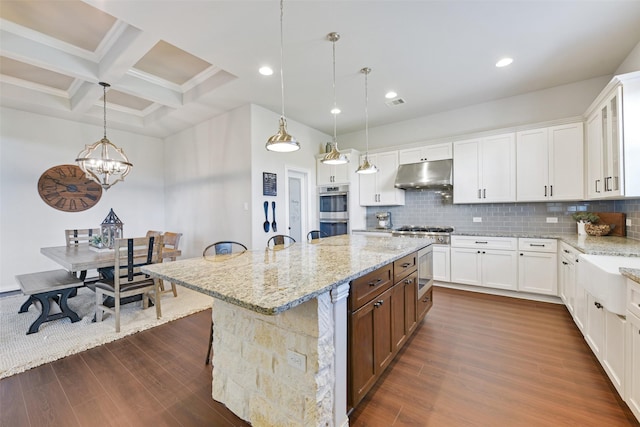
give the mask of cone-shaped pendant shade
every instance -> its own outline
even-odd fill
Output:
[[[342,153],[337,150],[337,143],[332,143],[331,147],[331,151],[327,153],[321,161],[322,163],[332,165],[339,165],[348,163],[348,158]]]
[[[376,173],[378,172],[378,168],[374,165],[369,162],[368,157],[369,156],[365,156],[363,163],[359,165],[358,170],[357,168],[356,173],[363,174],[371,174]]]
[[[286,126],[286,121],[284,117],[280,117],[278,133],[270,137],[267,142],[265,146],[267,150],[277,152],[291,152],[300,149],[300,146],[297,140],[291,135],[287,133]]]

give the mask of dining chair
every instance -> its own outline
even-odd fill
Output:
[[[164,249],[171,249],[178,250],[181,237],[182,233],[169,232],[165,232],[162,236]],[[160,283],[160,294],[172,293],[174,297],[177,297],[177,291],[175,283],[170,283],[171,287],[165,291],[164,282],[161,278]],[[177,257],[173,256],[175,257],[165,258],[171,261],[175,261]],[[164,261],[165,257],[161,260]]]
[[[318,239],[323,238],[330,237],[327,233],[320,230],[311,230],[307,235],[307,241],[315,240]]]
[[[65,241],[67,247],[76,247],[82,245],[88,245],[93,238],[97,236],[101,236],[101,228],[88,228],[86,229],[65,229]],[[74,272],[74,275],[80,280],[84,282],[93,282],[98,279],[98,275],[87,280],[87,270],[83,270],[79,272]]]
[[[275,235],[268,239],[267,244],[267,249],[284,249],[297,242],[294,238],[290,236],[281,234],[279,235]]]
[[[218,255],[240,254],[247,251],[247,247],[241,243],[233,241],[218,241],[206,247],[203,251],[203,257],[214,257]],[[209,364],[211,360],[213,349],[212,347],[213,343],[213,320],[211,320],[211,325],[209,337],[209,343],[207,356],[204,364]]]
[[[114,273],[112,278],[102,278],[95,284],[96,298],[96,321],[102,321],[104,312],[108,312],[114,315],[116,332],[120,332],[120,312],[121,298],[138,295],[142,295],[142,304],[144,309],[148,308],[150,298],[152,299],[156,308],[156,315],[159,320],[161,316],[161,306],[159,290],[159,280],[151,277],[141,271],[141,267],[154,263],[161,262],[163,241],[161,236],[152,236],[150,237],[128,238],[116,239],[114,246]],[[112,296],[114,305],[112,309],[105,304],[105,296]]]

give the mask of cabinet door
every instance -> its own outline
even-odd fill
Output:
[[[582,331],[583,335],[587,334],[586,333],[587,317],[587,306],[588,302],[587,293],[583,286],[576,279],[574,290],[575,290],[574,309],[574,320],[579,329]]]
[[[418,317],[418,322],[422,321],[422,320],[433,305],[433,286],[426,291],[426,293],[417,301]]]
[[[475,249],[465,248],[455,248],[451,247],[451,282],[473,285],[481,285],[481,269],[480,265],[481,261],[481,251]]]
[[[630,314],[627,317],[627,327],[626,350],[627,356],[626,360],[625,375],[626,402],[633,413],[640,421],[640,318]]]
[[[408,330],[406,327],[405,319],[406,315],[405,298],[405,287],[402,281],[393,286],[390,298],[391,310],[391,322],[393,351],[396,352],[400,349],[407,339],[408,334]]]
[[[621,142],[622,136],[622,123],[621,112],[622,88],[618,87],[608,98],[602,106],[600,115],[601,121],[603,141],[603,156],[602,163],[604,183],[604,189],[606,197],[623,195],[622,187],[621,172],[622,146]]]
[[[374,361],[376,368],[376,375],[379,375],[391,361],[395,349],[392,339],[392,288],[386,291],[377,298],[372,301],[374,307],[373,311],[374,325]]]
[[[573,259],[570,257],[560,256],[559,271],[559,279],[558,288],[559,294],[569,312],[574,316],[575,302],[575,267],[573,263]]]
[[[626,319],[604,309],[605,325],[603,356],[602,364],[611,381],[620,395],[624,397],[625,373],[625,360],[624,349],[625,337]]]
[[[454,203],[481,203],[481,192],[479,180],[479,160],[480,140],[476,140],[458,141],[453,143],[454,159],[454,168],[453,172],[454,182],[453,191]]]
[[[434,280],[438,281],[449,282],[451,281],[450,268],[450,246],[445,246],[433,245],[433,270]]]
[[[412,333],[417,325],[417,289],[418,285],[417,272],[415,272],[403,280],[402,285],[404,286],[405,308],[405,329],[408,334]]]
[[[587,194],[590,199],[603,197],[604,188],[602,170],[602,146],[603,142],[602,138],[601,119],[600,111],[595,111],[587,120],[587,171]]]
[[[316,166],[316,180],[317,185],[325,185],[333,183],[334,169],[334,165],[327,165],[322,163],[321,159],[317,159]]]
[[[557,253],[533,252],[520,251],[518,258],[518,290],[520,291],[551,295],[558,295],[557,280]]]
[[[585,329],[585,339],[600,362],[602,361],[605,329],[605,312],[604,308],[591,294],[587,293],[587,321]]]
[[[543,201],[549,198],[550,193],[549,182],[549,146],[548,141],[549,133],[547,128],[543,128],[519,132],[516,137],[517,155],[517,201]]]
[[[482,202],[512,202],[516,200],[516,157],[515,134],[505,134],[482,139],[482,146],[480,160],[480,178],[482,193]]]
[[[358,174],[359,184],[359,200],[361,206],[374,206],[378,204],[378,196],[376,183],[376,179],[377,173],[373,174]],[[375,156],[369,156],[369,160],[375,164]],[[360,156],[360,165],[364,160],[364,156]]]
[[[423,161],[423,150],[422,146],[417,148],[405,149],[399,151],[399,164],[404,164],[417,163]]]
[[[379,195],[379,205],[404,205],[404,190],[395,188],[395,179],[398,167],[398,154],[397,150],[392,152],[382,153],[378,153],[375,159],[375,163],[379,170],[375,175],[377,180],[377,192]]]
[[[515,251],[489,250],[483,250],[481,255],[482,281],[483,286],[502,289],[517,290],[517,271],[518,263]]]
[[[549,128],[549,200],[580,200],[584,198],[584,175],[583,171],[584,157],[583,123],[573,123]]]

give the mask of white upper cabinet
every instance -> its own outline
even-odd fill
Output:
[[[517,154],[517,201],[574,200],[580,200],[584,197],[583,166],[584,159],[583,152],[583,126],[581,122],[518,132],[516,136]]]
[[[349,159],[349,163],[341,165],[328,165],[321,162],[324,157],[324,154],[317,155],[316,174],[316,183],[318,186],[336,184],[348,184],[355,178],[354,173],[357,166],[358,157],[359,153],[354,150],[340,150]]]
[[[369,162],[378,167],[378,172],[374,174],[359,174],[360,186],[360,206],[380,206],[405,205],[405,197],[404,190],[398,189],[394,187],[398,166],[398,151],[393,151],[373,154],[369,154]],[[361,164],[365,156],[360,156],[360,162]]]
[[[587,111],[587,179],[586,184],[588,199],[594,199],[616,197],[640,197],[640,168],[637,163],[640,156],[640,127],[638,120],[640,116],[640,72],[634,72],[615,77],[597,98]]]
[[[440,144],[434,144],[421,147],[399,150],[399,164],[406,164],[447,159],[451,159],[453,157],[452,148],[452,143],[444,143]]]
[[[514,202],[516,198],[516,156],[515,133],[510,133],[463,141],[453,142],[454,164],[454,182],[453,189],[454,203],[477,203]]]

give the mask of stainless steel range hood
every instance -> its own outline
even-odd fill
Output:
[[[444,159],[446,160],[428,161],[424,162],[400,165],[396,176],[395,187],[407,190],[410,189],[426,189],[449,190],[452,188],[452,171],[453,163],[452,159]]]

